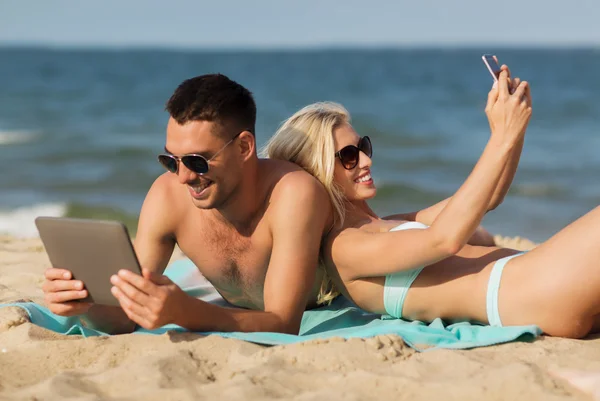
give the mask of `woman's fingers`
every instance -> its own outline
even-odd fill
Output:
[[[509,94],[508,81],[508,70],[507,68],[503,68],[503,69],[500,73],[500,75],[498,81],[499,98],[504,99],[508,98]]]
[[[527,81],[523,81],[521,82],[520,82],[516,89],[514,93],[514,96],[518,98],[520,100],[524,100],[524,96],[525,96],[527,85],[528,87]]]
[[[517,77],[513,79],[512,80],[510,87],[510,93],[512,94],[514,93],[516,89],[519,85],[521,81],[520,78]]]
[[[499,91],[498,90],[498,86],[499,85],[495,84],[494,85],[490,91],[489,90],[488,97],[486,107],[485,109],[486,113],[489,113],[494,104],[497,100]]]
[[[529,83],[528,82],[525,92],[525,100],[527,104],[528,107],[531,107],[532,103],[531,92],[531,87]]]

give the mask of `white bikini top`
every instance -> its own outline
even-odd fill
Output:
[[[390,232],[395,231],[397,231],[409,229],[424,229],[429,228],[429,226],[419,222],[414,221],[410,221],[401,224],[389,230]]]

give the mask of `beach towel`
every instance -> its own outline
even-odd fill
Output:
[[[295,335],[269,332],[244,333],[240,332],[209,332],[200,334],[216,335],[267,345],[281,345],[334,337],[351,338],[366,338],[384,334],[400,336],[407,345],[419,351],[427,351],[437,349],[466,349],[493,345],[514,341],[532,341],[543,332],[536,326],[520,326],[494,327],[468,322],[447,324],[439,318],[428,324],[416,321],[407,321],[367,312],[359,308],[346,298],[339,296],[330,305],[306,311],[303,316],[299,333]],[[1,304],[0,307],[15,306],[23,308],[28,314],[32,323],[65,335],[100,336],[108,334],[82,326],[78,317],[64,317],[56,315],[43,306],[30,302],[22,303]],[[189,294],[205,301],[222,305],[227,305],[214,288],[199,274],[198,270],[188,258],[170,264],[164,273]],[[146,334],[162,334],[168,331],[188,331],[176,325],[168,325],[155,330],[138,329],[133,333]]]

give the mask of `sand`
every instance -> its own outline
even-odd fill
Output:
[[[416,353],[397,336],[382,336],[370,339],[312,341],[294,345],[269,347],[212,336],[207,337],[186,333],[151,336],[133,334],[99,338],[60,335],[29,323],[27,316],[20,308],[0,308],[0,400],[43,400],[66,399],[91,400],[238,400],[242,399],[347,400],[518,400],[593,400],[594,388],[600,388],[600,339],[571,340],[542,337],[532,343],[514,343],[463,351],[438,350]],[[0,303],[25,300],[43,303],[41,287],[43,271],[50,265],[39,239],[19,239],[0,235]],[[528,249],[535,245],[526,239],[496,237],[501,244],[520,249]]]

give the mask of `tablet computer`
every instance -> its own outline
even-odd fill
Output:
[[[110,277],[122,269],[127,269],[137,274],[141,274],[140,266],[129,236],[127,229],[123,223],[114,221],[53,217],[37,217],[35,222],[52,267],[66,269],[72,272],[74,278],[82,281],[88,292],[88,297],[81,301],[105,305],[120,306],[116,298],[112,295]]]

